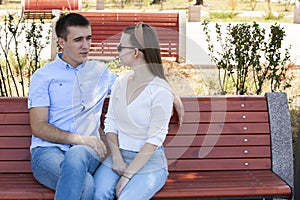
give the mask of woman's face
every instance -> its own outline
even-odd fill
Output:
[[[130,35],[125,33],[123,33],[120,40],[119,49],[119,57],[121,64],[121,65],[128,66],[132,66],[133,59],[135,54],[135,47],[130,42]]]

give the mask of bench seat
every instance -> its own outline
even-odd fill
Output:
[[[253,196],[260,198],[270,196],[270,197],[275,196],[289,197],[291,192],[290,188],[278,177],[269,170],[258,170],[254,171],[218,171],[188,172],[175,172],[171,173],[165,186],[164,187],[162,192],[158,192],[155,196],[155,198],[202,198],[223,197],[230,196],[230,200],[232,197]],[[0,199],[53,199],[55,195],[53,191],[42,186],[37,183],[31,174],[0,174]]]

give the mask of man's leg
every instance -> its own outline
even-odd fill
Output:
[[[83,199],[87,199],[89,200],[94,198],[94,193],[95,189],[93,176],[92,176],[95,171],[100,163],[100,158],[98,154],[91,148],[87,146],[81,145],[75,145],[65,154],[65,158],[61,165],[61,175],[58,182],[56,189],[55,199],[60,200],[64,200],[71,199],[69,200]]]
[[[31,162],[33,174],[36,180],[41,184],[53,190],[55,190],[57,183],[61,173],[61,170],[60,165],[64,158],[64,153],[66,152],[61,151],[59,148],[55,147],[37,147],[33,149],[32,150],[31,158]]]

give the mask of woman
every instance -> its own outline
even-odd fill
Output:
[[[141,200],[150,199],[156,192],[162,188],[168,177],[167,162],[162,146],[168,130],[168,126],[172,110],[174,97],[167,82],[164,74],[157,35],[153,28],[146,24],[142,23],[138,23],[135,27],[127,27],[122,34],[118,48],[120,60],[122,65],[130,66],[132,70],[131,72],[117,80],[113,87],[108,110],[106,117],[104,131],[106,135],[111,154],[99,168],[95,174],[96,190],[95,199],[114,199],[116,195],[117,198],[126,200],[141,199]]]

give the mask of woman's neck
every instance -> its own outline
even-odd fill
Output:
[[[136,66],[131,69],[134,71],[133,77],[132,75],[131,79],[139,82],[148,82],[152,80],[155,76],[150,70],[148,65],[147,64],[143,64],[143,65]]]

